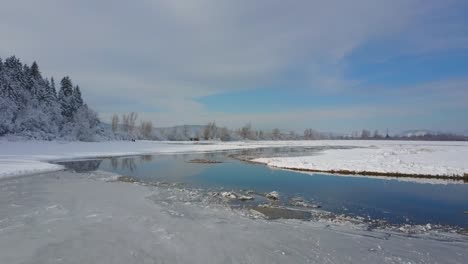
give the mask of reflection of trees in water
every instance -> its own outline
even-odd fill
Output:
[[[194,155],[190,153],[179,153],[181,154],[177,154],[164,156],[164,159],[168,159],[176,161],[183,161],[191,158],[189,157]]]
[[[249,149],[239,150],[235,152],[234,156],[236,156],[249,159],[250,158],[275,157],[279,157],[300,156],[314,155],[320,150],[316,147],[309,147],[309,148],[290,146],[284,147],[272,147],[253,149]],[[322,149],[328,149],[331,147],[326,147]]]
[[[100,165],[102,161],[103,160],[83,160],[81,161],[74,161],[59,163],[59,164],[63,165],[68,169],[74,170],[76,172],[87,172],[97,170]]]
[[[153,155],[143,155],[141,156],[140,157],[140,161],[144,162],[148,162],[153,160]]]
[[[211,153],[207,152],[209,153],[204,153],[204,155],[203,155],[206,160],[212,160],[217,157],[218,153],[214,153],[214,152]]]
[[[111,165],[114,170],[117,169],[118,169],[119,162],[117,158],[111,158],[110,163],[111,161]]]
[[[120,169],[127,169],[131,171],[133,171],[137,169],[137,163],[136,165],[137,157],[132,157],[130,158],[110,158],[110,163],[111,167],[115,170],[119,169],[119,165],[120,165]],[[139,157],[139,161],[147,162],[152,160],[152,156],[150,155],[144,155]]]
[[[121,161],[121,168],[123,169],[127,169],[133,172],[137,167],[134,158],[122,158]]]
[[[240,155],[241,155],[245,156],[250,155],[254,153],[253,150],[245,149],[244,150],[240,150]]]

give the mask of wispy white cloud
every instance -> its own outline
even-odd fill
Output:
[[[144,0],[134,1],[112,0],[92,1],[28,0],[16,1],[2,1],[0,12],[1,57],[15,54],[27,61],[38,60],[44,74],[57,76],[70,75],[80,84],[86,96],[96,98],[121,98],[135,103],[134,106],[94,102],[92,106],[104,114],[115,111],[142,111],[139,105],[154,105],[162,111],[146,114],[159,124],[206,122],[215,119],[238,125],[242,119],[249,120],[248,116],[223,114],[206,110],[195,98],[236,90],[270,86],[281,80],[287,72],[300,68],[304,88],[321,92],[340,92],[360,85],[360,80],[348,80],[343,73],[347,66],[344,58],[366,42],[376,39],[393,39],[397,37],[402,50],[415,52],[464,46],[467,39],[455,29],[459,25],[430,20],[443,8],[454,9],[460,1],[382,0],[337,1],[228,1],[206,0],[181,1],[177,0]],[[294,119],[294,114],[303,115],[304,120],[312,116],[323,117],[333,116],[330,112],[319,110],[296,112],[282,110],[275,113],[256,116],[265,119],[264,123],[287,122]],[[430,35],[435,32],[445,33],[437,42]],[[340,109],[340,113],[353,112]],[[437,30],[430,29],[437,24]]]
[[[366,104],[326,107],[289,107],[267,112],[232,113],[216,111],[209,111],[200,104],[192,104],[190,99],[183,104],[178,100],[174,101],[170,112],[144,112],[139,116],[144,119],[150,119],[161,126],[168,126],[186,124],[204,124],[215,120],[220,125],[235,128],[250,122],[258,129],[271,129],[277,127],[291,129],[299,132],[308,127],[325,130],[331,130],[339,132],[346,132],[368,128],[384,130],[389,127],[397,131],[412,128],[421,128],[422,126],[436,130],[459,131],[468,120],[468,79],[451,79],[443,81],[429,82],[417,85],[405,86],[398,89],[384,89],[380,87],[368,88],[362,91],[353,89],[353,93],[363,92],[368,96],[379,95],[386,98],[385,103],[376,103],[371,101]],[[444,121],[437,119],[431,121],[426,118],[448,110],[456,110],[464,114],[448,118]],[[104,119],[110,120],[113,112],[100,113]],[[444,125],[444,130],[439,125],[442,121]]]

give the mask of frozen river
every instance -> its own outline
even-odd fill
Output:
[[[26,177],[5,179],[0,182],[0,263],[158,263],[459,263],[463,263],[468,256],[466,236],[452,233],[428,232],[410,235],[405,233],[383,230],[369,230],[366,226],[343,222],[287,220],[268,220],[254,217],[241,210],[234,210],[222,205],[214,205],[197,191],[180,188],[166,188],[111,181],[114,177],[104,173],[75,173],[64,171]]]
[[[238,155],[294,155],[313,154],[315,149],[286,149],[265,149],[261,151],[234,151],[197,154],[162,155],[150,155],[92,160],[64,163],[70,168],[81,171],[101,170],[131,177],[140,182],[153,183],[181,183],[187,187],[200,188],[213,191],[232,191],[245,194],[246,189],[261,194],[276,191],[282,196],[278,203],[285,206],[291,205],[291,201],[299,198],[310,204],[320,205],[322,209],[333,213],[386,221],[392,224],[447,225],[456,226],[464,228],[468,227],[468,215],[463,213],[468,209],[468,184],[457,181],[440,181],[446,184],[423,184],[416,182],[364,177],[344,177],[317,173],[307,174],[292,171],[273,169],[263,165],[242,162],[231,157]],[[246,207],[265,202],[260,195],[252,202],[234,204]],[[221,162],[215,164],[191,163],[192,160],[208,160]]]
[[[445,184],[428,184],[378,178],[347,177],[318,174],[307,174],[270,168],[260,164],[247,163],[231,157],[240,152],[228,152],[131,156],[75,161],[65,164],[68,170],[0,179],[0,263],[234,263],[464,263],[468,256],[468,239],[465,233],[468,215],[464,214],[467,198],[467,185],[459,181],[439,182]],[[310,212],[309,219],[285,219],[290,211],[283,212],[272,219],[256,210],[261,204],[270,204],[275,207]],[[245,202],[223,198],[220,194],[224,191],[231,191],[237,194],[250,194],[256,199]],[[315,155],[315,148],[295,149],[294,153],[288,152],[288,156]],[[280,199],[276,202],[266,199],[264,193],[278,191]],[[321,208],[302,207],[290,203],[300,197],[304,202]],[[279,157],[285,154],[280,150],[262,154]],[[222,163],[193,163],[194,160],[217,161]],[[127,176],[125,182],[117,180],[120,174]],[[250,155],[250,151],[242,151],[241,155]],[[376,224],[375,220],[385,220],[383,224]]]

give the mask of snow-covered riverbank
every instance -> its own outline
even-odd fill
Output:
[[[361,146],[367,148],[339,149],[330,149],[322,151],[318,155],[294,157],[281,157],[261,158],[255,159],[252,161],[266,164],[270,166],[279,168],[323,172],[341,172],[345,174],[380,175],[399,176],[430,176],[463,177],[468,174],[468,146],[467,142],[418,142],[376,141],[372,142],[366,141],[352,141],[349,145]]]
[[[321,151],[317,155],[301,157],[261,158],[254,160],[274,167],[328,171],[342,171],[394,173],[436,175],[454,176],[468,174],[468,142],[425,142],[391,141],[279,141],[223,142],[175,142],[141,141],[134,142],[122,141],[98,142],[91,143],[81,142],[71,142],[23,141],[13,142],[2,140],[0,144],[0,178],[62,169],[61,166],[48,163],[53,160],[146,154],[153,154],[218,151],[268,147],[303,147],[338,146],[357,147],[353,149],[337,149]]]
[[[36,264],[49,263],[261,263],[463,263],[468,257],[466,236],[459,234],[427,231],[414,235],[384,230],[367,230],[366,226],[343,222],[337,223],[328,221],[310,222],[295,220],[276,220],[254,219],[228,207],[205,203],[197,191],[156,187],[109,181],[114,176],[98,172],[77,174],[65,171],[27,177],[0,180],[0,263],[32,263]]]

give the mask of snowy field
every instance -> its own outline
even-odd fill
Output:
[[[238,211],[225,206],[208,204],[196,190],[163,188],[111,181],[112,175],[97,172],[79,174],[63,171],[29,177],[16,177],[0,181],[0,263],[16,264],[77,263],[125,264],[132,263],[464,263],[468,257],[468,241],[464,235],[435,231],[425,228],[425,232],[414,234],[384,230],[367,230],[366,225],[358,225],[345,222],[284,220],[271,221],[253,217],[246,212]]]
[[[459,177],[467,176],[468,172],[468,142],[418,142],[378,141],[353,141],[351,142],[342,142],[352,146],[359,146],[362,148],[344,149],[331,149],[322,151],[318,155],[297,157],[281,157],[261,158],[255,159],[252,161],[266,164],[272,167],[288,169],[304,170],[328,172],[339,171],[367,174],[390,174]]]
[[[322,171],[344,171],[390,173],[455,176],[462,176],[468,172],[468,142],[419,142],[397,141],[265,141],[239,142],[211,142],[205,143],[177,142],[140,141],[134,142],[122,141],[100,142],[95,143],[75,142],[17,141],[19,142],[0,141],[0,178],[49,171],[61,170],[62,166],[46,163],[50,161],[79,158],[83,158],[165,153],[203,152],[268,147],[295,147],[345,146],[358,148],[350,149],[335,149],[322,151],[313,156],[295,157],[260,158],[253,161],[281,168],[302,169]]]

